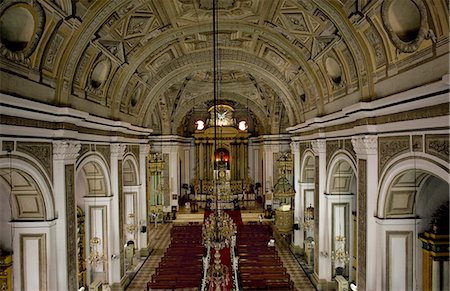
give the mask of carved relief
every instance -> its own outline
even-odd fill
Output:
[[[109,145],[96,145],[95,148],[95,150],[99,152],[104,158],[110,168],[111,151]]]
[[[348,139],[344,140],[344,150],[350,153],[350,154],[354,161],[355,160],[357,159],[356,153],[353,147],[351,139]]]
[[[401,154],[410,150],[410,140],[409,136],[395,136],[391,137],[380,137],[378,140],[379,167],[379,174],[382,171],[387,163],[396,156]]]
[[[45,23],[45,14],[43,8],[37,1],[32,1],[31,3],[12,1],[14,0],[5,0],[0,6],[0,55],[10,60],[19,64],[30,65],[30,60],[29,58],[35,50],[41,38]],[[21,23],[20,28],[16,23]]]
[[[381,66],[385,65],[386,61],[386,57],[382,40],[377,31],[371,26],[365,32],[366,37],[371,45],[370,48],[372,48],[375,61],[377,68],[381,67]]]
[[[406,53],[411,53],[416,51],[428,33],[428,28],[427,11],[425,5],[422,0],[397,1],[393,0],[385,0],[382,5],[381,12],[382,20],[391,40],[397,49]]]
[[[53,38],[47,53],[45,59],[43,67],[48,70],[52,72],[54,65],[55,61],[57,58],[58,53],[64,40],[64,37],[59,33],[57,33]]]
[[[413,135],[412,138],[412,147],[413,151],[417,151],[419,152],[423,151],[423,136],[421,135]]]
[[[23,152],[35,158],[41,165],[47,173],[51,180],[53,180],[53,163],[52,161],[53,147],[51,143],[42,143],[38,142],[34,143],[22,142],[17,142],[17,151]]]
[[[327,141],[326,142],[326,162],[327,166],[330,160],[332,155],[340,148],[338,140],[329,140]]]
[[[426,135],[425,138],[425,152],[435,156],[447,162],[449,162],[449,135]]]

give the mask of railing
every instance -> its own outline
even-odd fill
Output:
[[[206,256],[203,257],[203,274],[202,278],[201,291],[206,291],[208,288],[208,284],[207,280],[209,265],[211,257],[211,250],[210,246],[207,246]]]
[[[231,263],[233,270],[233,290],[238,291],[240,290],[239,282],[238,264],[239,258],[236,254],[236,236],[235,234],[232,238],[230,249],[231,255]]]

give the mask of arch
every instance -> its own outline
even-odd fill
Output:
[[[427,154],[419,153],[421,154],[414,154],[408,153],[400,156],[389,164],[384,172],[380,176],[378,190],[377,216],[381,218],[388,218],[386,206],[393,197],[390,196],[394,194],[391,190],[392,187],[401,176],[412,170],[420,177],[420,183],[425,183],[426,176],[421,177],[420,175],[429,175],[434,176],[444,181],[450,181],[450,177],[449,173],[448,164],[441,160],[437,160],[433,157]],[[406,213],[402,216],[413,216],[415,213]],[[419,188],[422,184],[417,184],[413,187]],[[416,190],[412,199],[416,200]],[[414,179],[415,181],[419,179]]]
[[[0,158],[0,169],[9,169],[11,164],[11,169],[16,173],[22,177],[29,182],[35,185],[35,189],[37,197],[41,197],[43,202],[44,212],[41,219],[46,220],[51,220],[55,219],[55,209],[53,195],[53,190],[50,185],[51,185],[47,178],[42,175],[40,170],[27,161],[20,159],[16,157],[11,157],[11,161],[9,158]],[[13,211],[14,215],[13,219],[17,219],[20,220],[21,218],[17,216],[17,213],[21,213]],[[21,205],[16,205],[20,211]],[[32,187],[34,185],[29,185]]]
[[[176,117],[173,120],[173,125],[172,130],[177,129],[180,125],[183,119],[186,115],[196,104],[205,102],[210,99],[210,94],[206,93],[197,96],[191,99],[178,108],[173,115]],[[252,111],[255,115],[258,121],[262,125],[266,123],[260,122],[265,120],[267,116],[267,112],[256,102],[246,97],[236,93],[223,92],[224,96],[226,94],[228,100],[234,101],[243,104],[248,104]],[[268,133],[269,131],[264,127],[262,127],[263,131]],[[145,116],[152,115],[147,112]],[[245,100],[245,102],[242,101]]]
[[[132,186],[139,185],[141,181],[140,180],[139,169],[136,158],[132,153],[127,153],[123,159],[122,168],[123,166],[123,185],[126,186]]]
[[[310,150],[307,150],[303,156],[301,163],[301,182],[309,183],[313,183],[315,179],[315,157],[314,153]]]
[[[289,118],[289,123],[293,125],[297,122],[301,122],[305,117],[296,113],[302,112],[299,104],[295,101],[296,99],[288,86],[287,82],[274,66],[264,60],[259,60],[254,56],[250,54],[242,52],[236,53],[232,53],[228,50],[223,50],[224,58],[223,62],[225,62],[223,69],[234,70],[244,70],[255,76],[259,76],[266,81],[277,94],[287,111]],[[137,116],[139,120],[144,120],[148,112],[149,108],[155,108],[159,99],[158,97],[172,85],[176,82],[181,82],[185,77],[189,73],[195,68],[196,71],[211,69],[211,61],[199,61],[196,53],[185,56],[176,62],[183,62],[187,65],[174,69],[169,64],[166,68],[170,68],[165,75],[158,79],[158,81],[147,94],[139,112]]]
[[[75,177],[77,186],[81,186],[80,181],[86,184],[84,184],[87,195],[89,195],[92,193],[101,193],[99,194],[93,194],[99,196],[110,196],[111,190],[110,171],[102,156],[94,152],[90,152],[85,155],[81,160],[79,160],[76,166],[76,175]],[[99,186],[92,183],[98,184],[98,180],[101,184],[100,189],[96,187]],[[89,179],[93,181],[89,185]],[[81,191],[75,191],[80,194]],[[97,192],[98,189],[101,192]],[[94,186],[96,188],[91,188]]]
[[[335,193],[342,194],[356,194],[356,185],[355,181],[357,172],[355,163],[345,151],[338,151],[332,158],[328,166],[327,177],[326,189],[327,193],[331,194]]]

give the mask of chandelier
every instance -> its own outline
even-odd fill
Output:
[[[221,250],[225,247],[229,247],[232,238],[236,232],[236,225],[228,214],[217,211],[206,218],[202,228],[202,232],[203,244],[207,247],[211,247],[217,250]]]
[[[96,236],[95,236],[90,239],[90,253],[88,259],[87,257],[87,262],[92,265],[98,265],[105,262],[107,260],[106,256],[102,254],[99,250],[101,242],[100,238]]]
[[[335,238],[336,245],[336,249],[335,250],[331,252],[331,260],[336,263],[343,264],[345,264],[349,262],[349,255],[347,251],[345,249],[345,243],[346,239],[345,236],[339,235]]]
[[[303,228],[307,231],[311,231],[314,227],[314,208],[310,203],[310,206],[306,208],[303,225]]]
[[[132,234],[136,232],[137,230],[137,225],[134,218],[135,217],[134,213],[129,213],[128,215],[129,223],[125,224],[125,228],[128,233]]]

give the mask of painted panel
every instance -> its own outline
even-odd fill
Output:
[[[46,252],[46,234],[25,234],[20,236],[21,256],[21,261],[22,275],[21,280],[22,290],[28,290],[32,291],[39,290],[47,290],[47,272],[46,265],[47,267]]]

